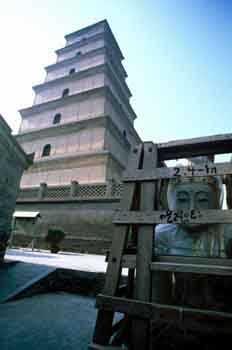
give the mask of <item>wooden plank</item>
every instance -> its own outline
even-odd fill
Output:
[[[214,176],[222,176],[228,174],[232,174],[232,164],[228,162],[222,163],[206,164],[199,166],[188,166],[182,167],[178,166],[174,167],[168,167],[154,168],[148,170],[146,169],[138,169],[132,172],[129,168],[124,175],[124,181],[129,182],[152,181],[160,179],[167,179],[176,178],[177,180],[181,177],[186,177],[193,178],[191,177]]]
[[[164,256],[156,256],[155,258],[155,262],[166,263],[174,264],[195,265],[204,265],[220,267],[224,267],[228,269],[232,268],[232,259],[220,258],[195,257],[179,256],[170,256],[172,255],[167,256],[163,255]],[[134,255],[123,255],[121,265],[124,268],[128,268],[132,269],[136,267],[136,256]]]
[[[100,309],[98,311],[93,337],[93,343],[103,346],[105,346],[109,344],[110,339],[111,335],[111,331],[113,320],[114,314],[114,310],[110,310]]]
[[[112,242],[110,253],[108,258],[108,262],[105,283],[103,291],[105,293],[108,295],[115,295],[121,275],[121,259],[124,247],[125,246],[128,234],[128,227],[118,226],[113,233],[113,237]],[[98,313],[93,336],[93,343],[99,345],[105,346],[109,344],[114,314],[113,311],[99,310]],[[131,209],[136,185],[128,183],[123,188],[123,193],[122,198],[120,203],[122,208],[129,210]],[[142,155],[142,143],[138,148],[135,153],[134,151],[130,159],[129,165],[133,170],[139,167],[141,155]]]
[[[99,308],[112,311],[115,311],[127,314],[136,318],[143,319],[156,319],[157,313],[158,308],[154,306],[154,304],[133,299],[128,299],[116,297],[110,297],[102,294],[98,294],[96,298],[96,307]]]
[[[124,268],[134,269],[136,266],[136,255],[123,255],[122,259],[121,260],[121,266]]]
[[[96,299],[96,308],[103,308],[107,310],[113,310],[121,313],[125,313],[134,317],[142,319],[147,319],[156,320],[158,311],[163,315],[168,314],[168,318],[173,319],[180,320],[181,317],[190,316],[206,316],[223,320],[224,319],[228,319],[232,320],[232,313],[223,312],[219,311],[215,311],[204,309],[188,308],[190,307],[168,305],[157,303],[152,303],[136,300],[115,297],[111,297],[101,294],[99,294]]]
[[[223,134],[221,135],[214,135],[205,137],[186,139],[175,141],[171,141],[166,143],[162,143],[158,144],[158,157],[160,161],[189,157],[198,156],[232,153],[232,134]]]
[[[206,210],[198,211],[200,210],[180,211],[174,211],[170,210],[164,211],[152,211],[148,210],[144,211],[129,211],[117,210],[114,216],[113,222],[116,224],[140,224],[144,225],[165,224],[206,224],[223,223],[225,224],[232,223],[232,209],[228,210],[210,209],[211,210]]]
[[[137,299],[145,301],[150,301],[151,295],[151,275],[150,266],[152,259],[153,235],[154,230],[153,227],[141,225],[138,229],[137,244],[136,267],[136,278],[135,295]],[[134,350],[145,350],[148,348],[149,332],[149,322],[142,320],[133,320],[132,325],[132,346]],[[140,210],[154,209],[154,202],[156,187],[156,183],[145,183],[141,184],[140,201]],[[149,172],[158,164],[157,153],[157,146],[149,142],[144,143],[143,161],[142,168]]]
[[[120,226],[116,227],[113,233],[112,243],[108,260],[106,275],[106,279],[104,289],[104,293],[110,295],[114,295],[118,284],[118,280],[121,270],[121,256],[125,245],[128,232],[128,227],[124,227],[120,225]],[[124,186],[124,193],[127,198],[127,202],[122,203],[122,206],[127,207],[127,209],[130,209],[131,203],[133,196],[135,188],[135,184],[130,184],[129,186],[127,185]]]
[[[88,349],[97,350],[122,350],[122,347],[120,346],[109,346],[111,345],[104,346],[96,344],[92,342],[88,347]]]
[[[152,253],[154,228],[153,227],[141,225],[138,230],[138,240],[136,262],[136,295],[135,293],[137,299],[146,301],[150,300],[150,287],[151,283],[150,264],[152,260]],[[154,209],[155,183],[143,183],[141,187],[140,210],[145,210]],[[143,168],[147,171],[151,170],[158,163],[157,156],[157,147],[152,143],[144,143],[144,151]]]
[[[121,274],[121,257],[125,244],[127,236],[128,229],[127,227],[117,226],[113,235],[112,244],[108,260],[108,262],[105,283],[103,290],[107,295],[115,295],[118,285]],[[109,344],[114,314],[112,311],[100,310],[99,309],[98,313],[93,336],[93,343],[96,344],[105,346]],[[135,186],[134,184],[127,184],[124,188],[124,196],[122,201],[122,205],[128,209],[129,209],[131,205],[134,192]]]
[[[221,275],[228,276],[232,275],[232,267],[212,265],[189,264],[174,263],[164,262],[153,262],[151,265],[151,270],[154,271],[163,271],[191,273],[207,274],[216,275]]]
[[[115,227],[115,231],[113,233],[112,243],[108,260],[106,275],[106,279],[104,289],[104,293],[108,295],[114,295],[116,291],[121,273],[121,260],[123,252],[125,246],[128,233],[128,227],[119,226]],[[123,187],[123,194],[122,199],[120,203],[120,206],[125,209],[130,210],[132,206],[133,198],[135,191],[135,184],[125,184]],[[141,144],[137,152],[138,153],[133,153],[133,158],[132,156],[130,160],[129,167],[133,169],[137,169],[140,164],[140,159],[142,155],[143,148]]]
[[[161,262],[177,263],[184,264],[192,264],[207,265],[212,266],[210,265],[219,266],[224,266],[229,268],[232,267],[232,259],[226,258],[215,258],[209,257],[211,258],[203,257],[197,257],[183,256],[179,256],[164,255],[160,256],[156,256],[154,261]],[[132,258],[130,262],[130,263],[132,267]],[[126,260],[126,255],[125,258]]]

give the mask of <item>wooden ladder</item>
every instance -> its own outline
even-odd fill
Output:
[[[199,168],[179,167],[172,168],[162,167],[161,161],[169,159],[180,158],[202,154],[228,153],[232,151],[232,134],[223,138],[220,134],[214,138],[199,138],[189,143],[185,140],[167,145],[158,145],[151,142],[145,142],[135,149],[128,165],[128,169],[123,181],[123,193],[120,208],[116,213],[114,221],[116,225],[108,261],[105,284],[102,294],[98,295],[96,301],[98,312],[91,349],[119,349],[116,338],[111,336],[120,328],[126,333],[129,329],[131,337],[131,349],[136,350],[151,349],[151,320],[155,321],[161,318],[178,322],[185,317],[186,321],[194,315],[205,315],[225,319],[232,319],[232,314],[218,311],[194,309],[166,304],[170,297],[170,276],[173,271],[190,273],[217,274],[225,276],[232,275],[232,262],[227,259],[209,259],[193,257],[167,256],[156,257],[154,262],[152,258],[154,249],[154,228],[157,223],[181,223],[185,222],[194,223],[232,223],[232,210],[208,210],[200,212],[189,211],[181,214],[167,210],[159,210],[159,200],[160,184],[162,179],[168,179],[178,176],[202,176],[232,174],[232,166],[228,163],[220,163],[212,167]],[[128,273],[126,286],[121,284],[123,268],[128,268]],[[116,312],[124,313],[124,318],[118,322],[114,323],[114,317]],[[129,254],[132,250],[135,254]],[[217,144],[217,149],[213,146]]]

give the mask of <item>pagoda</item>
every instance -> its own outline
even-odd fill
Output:
[[[45,67],[46,75],[44,83],[32,87],[35,93],[33,106],[20,110],[22,119],[17,139],[27,154],[34,153],[34,163],[23,175],[21,182],[21,189],[39,186],[42,182],[49,186],[63,186],[75,181],[82,184],[104,183],[111,179],[120,180],[122,171],[126,167],[129,151],[141,141],[134,127],[134,122],[136,115],[130,104],[131,93],[126,82],[127,74],[122,64],[124,57],[106,20],[99,22],[65,36],[66,45],[56,51],[57,59],[55,63]]]

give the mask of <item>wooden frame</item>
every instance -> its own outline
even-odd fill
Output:
[[[168,210],[166,211],[123,211],[117,210],[114,217],[113,222],[116,224],[140,224],[144,225],[167,224],[212,224],[223,223],[228,224],[232,223],[232,210],[223,210],[211,209],[202,211],[194,210],[181,212]]]
[[[179,177],[187,177],[191,178],[195,177],[212,176],[221,176],[229,174],[232,174],[232,164],[227,163],[215,163],[212,165],[206,164],[203,166],[190,166],[162,167],[154,169],[148,172],[143,169],[138,169],[132,172],[131,173],[130,168],[126,173],[124,177],[124,182],[131,182],[152,181],[162,179],[177,179],[177,181]]]
[[[166,293],[168,282],[167,276],[175,272],[209,275],[232,276],[232,260],[221,258],[187,257],[177,256],[155,256],[155,260],[152,259],[152,250],[153,230],[156,224],[197,224],[232,223],[232,210],[209,210],[199,211],[195,210],[178,212],[169,210],[156,210],[160,207],[154,201],[154,197],[157,201],[157,190],[162,179],[180,179],[180,177],[192,177],[232,175],[232,164],[228,163],[207,164],[203,166],[166,168],[164,161],[173,159],[204,155],[209,155],[213,158],[215,154],[232,153],[232,134],[227,134],[207,137],[176,141],[154,145],[150,142],[146,142],[134,151],[123,180],[124,184],[123,198],[121,204],[121,209],[116,211],[113,221],[116,225],[111,249],[108,259],[108,266],[105,286],[101,295],[97,296],[96,305],[99,310],[92,342],[97,346],[105,348],[111,345],[110,340],[114,312],[120,312],[131,318],[132,346],[133,350],[147,350],[152,343],[147,341],[149,325],[151,321],[165,320],[178,322],[185,319],[185,326],[198,330],[209,329],[208,324],[200,325],[194,320],[195,316],[231,321],[232,313],[207,310],[194,309],[183,306],[176,306],[158,302],[161,295]],[[128,268],[128,287],[119,288],[122,268]],[[130,234],[132,234],[135,247],[135,254],[127,254],[127,247]],[[128,289],[130,293],[125,297],[118,297]],[[216,328],[223,331],[223,327],[217,324]],[[231,332],[231,326],[226,328],[226,332]]]

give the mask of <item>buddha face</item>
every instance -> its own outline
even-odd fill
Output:
[[[193,210],[193,209],[197,210],[214,209],[214,197],[212,189],[208,184],[200,183],[186,183],[184,184],[180,184],[176,186],[175,195],[175,209],[178,210]]]
[[[179,211],[198,210],[215,209],[215,198],[213,190],[211,186],[206,183],[192,183],[184,183],[176,185],[173,195],[171,206],[173,210]],[[198,224],[184,224],[183,226],[187,229],[191,231],[195,231],[199,229],[202,225]]]

